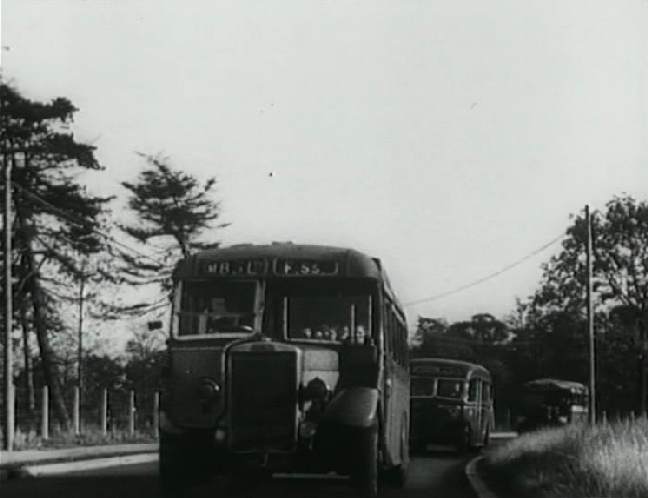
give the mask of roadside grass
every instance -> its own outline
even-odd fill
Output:
[[[35,430],[24,430],[16,429],[14,437],[14,450],[21,450],[65,448],[80,446],[88,446],[118,444],[135,443],[152,443],[156,441],[154,434],[151,430],[136,431],[131,435],[129,431],[123,430],[116,430],[108,431],[104,436],[98,427],[89,426],[84,428],[81,434],[77,435],[72,431],[55,430],[51,431],[49,438],[44,439],[37,434]]]
[[[515,496],[546,498],[568,497],[573,498],[648,498],[648,420],[643,419],[600,424],[594,426],[578,425],[547,429],[526,433],[486,452],[483,470],[496,482],[500,483]]]

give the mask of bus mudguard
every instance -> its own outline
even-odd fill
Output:
[[[323,416],[323,422],[339,424],[350,427],[363,428],[368,428],[377,425],[378,395],[378,390],[375,388],[360,386],[348,387],[343,389],[335,395],[328,405]]]

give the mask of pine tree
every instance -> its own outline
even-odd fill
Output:
[[[123,273],[125,282],[135,285],[157,284],[165,293],[170,290],[172,270],[177,260],[197,250],[218,247],[218,242],[214,241],[214,231],[229,225],[218,221],[221,215],[220,203],[213,199],[213,192],[217,181],[212,177],[202,183],[194,177],[170,166],[168,159],[160,156],[138,153],[147,163],[134,182],[121,182],[129,192],[128,206],[137,219],[133,223],[120,225],[123,231],[143,244],[148,244],[150,248],[157,249],[158,256],[154,258],[137,257],[127,253],[121,253],[124,262]],[[168,299],[164,297],[156,301],[138,304],[127,309],[142,314],[168,304]]]
[[[55,357],[51,345],[51,324],[59,322],[60,301],[67,298],[66,287],[84,273],[80,263],[82,257],[102,252],[105,247],[99,232],[105,219],[105,210],[110,198],[91,196],[75,177],[81,171],[103,169],[96,159],[93,146],[77,142],[69,128],[76,109],[67,98],[57,98],[48,103],[36,102],[22,96],[15,88],[3,83],[0,87],[2,167],[11,162],[14,218],[12,229],[16,259],[16,274],[19,278],[16,295],[29,298],[30,318],[36,335],[45,382],[49,385],[55,414],[62,425],[67,427],[69,419],[65,404]],[[24,331],[28,315],[23,308],[21,320]]]

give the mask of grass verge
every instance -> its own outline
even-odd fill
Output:
[[[581,498],[607,497],[622,498],[648,498],[648,420],[640,419],[635,421],[623,421],[592,426],[578,425],[547,429],[526,433],[487,452],[482,469],[490,476],[488,480],[499,483],[508,495],[541,498],[556,498],[560,497]]]
[[[14,450],[21,450],[46,449],[55,449],[68,448],[80,446],[88,446],[118,444],[135,443],[153,443],[156,441],[152,431],[137,431],[131,435],[128,431],[122,430],[109,431],[104,436],[98,427],[88,427],[79,435],[75,435],[73,431],[52,431],[49,438],[45,439],[41,437],[33,430],[24,431],[17,429],[14,436]]]

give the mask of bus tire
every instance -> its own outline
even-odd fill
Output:
[[[159,443],[158,478],[161,496],[172,498],[182,495],[185,489],[189,486],[188,471],[186,460],[183,460],[178,443],[171,438],[161,433]]]
[[[361,498],[377,498],[378,492],[378,438],[377,427],[364,429],[359,432],[358,458],[353,470],[352,477]]]
[[[185,490],[195,484],[209,480],[211,468],[211,461],[209,451],[202,438],[198,441],[195,437],[189,440],[160,433],[158,470],[159,474],[159,481],[163,496],[173,497],[182,495]]]

